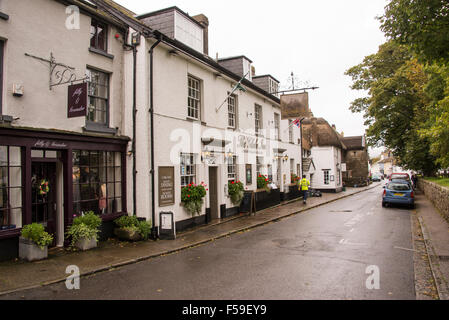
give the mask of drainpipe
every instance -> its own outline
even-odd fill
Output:
[[[137,49],[135,43],[132,47],[133,51],[133,138],[132,143],[133,165],[133,215],[137,217],[137,213],[136,186],[136,177],[137,173],[136,166],[136,115],[137,111],[136,104],[136,71]]]
[[[161,36],[151,47],[149,51],[150,57],[150,110],[149,108],[150,116],[150,131],[151,149],[150,154],[151,152],[151,168],[150,175],[151,173],[152,199],[152,220],[151,239],[157,240],[158,236],[157,228],[155,225],[155,177],[154,154],[154,114],[153,91],[153,56],[154,48],[162,41]]]
[[[303,132],[302,121],[306,118],[301,118],[299,123],[300,125],[300,150],[301,156],[300,154],[301,164],[301,175],[300,179],[302,179],[304,174],[303,165]]]

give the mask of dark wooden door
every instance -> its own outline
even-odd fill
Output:
[[[210,201],[211,219],[218,219],[219,217],[218,195],[217,176],[218,168],[216,167],[209,167],[209,197]]]
[[[54,235],[55,240],[53,245],[55,245],[56,239],[55,233],[56,231],[56,163],[52,162],[32,162],[32,179],[31,183],[32,193],[32,222],[34,222],[43,224],[47,232]]]

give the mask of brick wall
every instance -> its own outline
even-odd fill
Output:
[[[432,182],[422,179],[418,179],[418,188],[423,191],[426,196],[440,212],[449,223],[449,188],[444,187]]]

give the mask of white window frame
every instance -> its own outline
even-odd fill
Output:
[[[237,159],[237,156],[232,156],[227,158],[227,169],[228,181],[238,181]]]
[[[233,94],[228,97],[228,127],[233,129],[237,128],[237,99],[236,95]]]
[[[280,114],[276,113],[274,113],[274,117],[275,135],[275,140],[281,140],[280,133]]]
[[[292,122],[294,121],[290,119],[288,120],[289,130],[289,141],[290,143],[294,143],[293,138],[293,127]]]
[[[263,123],[262,112],[262,106],[257,104],[255,104],[254,112],[255,128],[255,133],[258,134],[260,133],[263,128],[262,123]]]
[[[188,91],[187,114],[188,118],[199,120],[201,119],[201,80],[190,75],[188,75]]]
[[[195,154],[191,153],[181,153],[180,156],[180,180],[181,188],[190,185],[188,184],[192,184],[196,183],[196,167],[195,158],[196,158]],[[184,171],[183,173],[183,169],[184,167]]]

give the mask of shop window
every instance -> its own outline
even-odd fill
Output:
[[[0,146],[0,231],[8,229],[21,228],[22,226],[22,212],[23,204],[22,199],[23,193],[22,172],[23,170],[21,148],[19,147],[5,146]]]
[[[88,88],[89,104],[87,117],[87,121],[106,126],[108,126],[109,98],[109,74],[95,70],[87,69],[86,73],[88,77]]]
[[[122,173],[121,152],[92,151],[76,150],[72,153],[73,159],[73,215],[78,216],[85,212],[92,211],[97,214],[108,214],[122,212],[122,180]]]
[[[190,184],[192,184],[196,183],[196,176],[195,159],[195,155],[190,153],[181,153],[180,160],[180,167],[181,183],[181,187],[184,187]]]
[[[228,177],[228,181],[237,181],[237,158],[236,156],[232,156],[227,158]]]
[[[103,51],[107,52],[107,28],[106,24],[102,23],[99,22],[93,19],[92,18],[90,36],[91,36],[90,45],[91,48],[97,49]]]
[[[201,97],[201,85],[200,80],[194,78],[190,76],[188,76],[188,117],[191,118],[198,120],[200,119]]]

